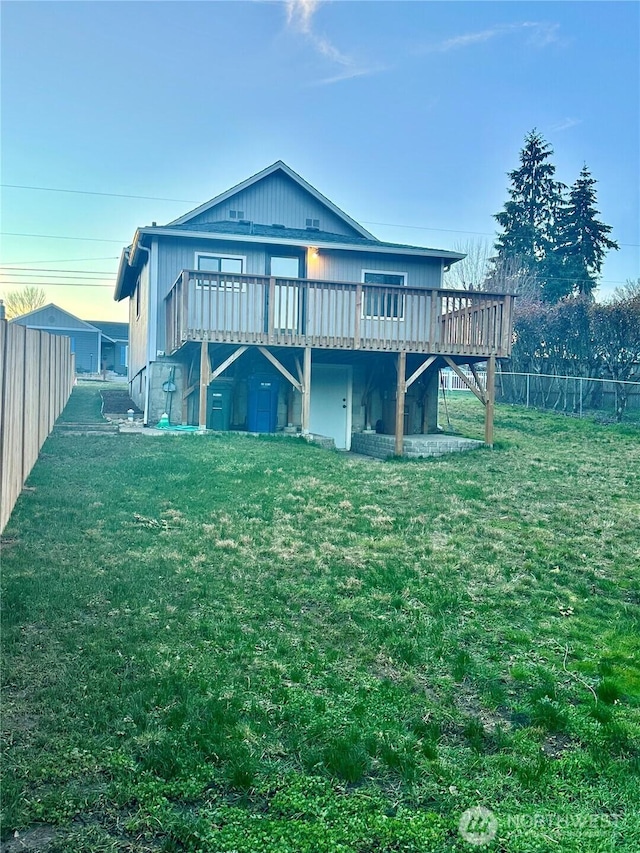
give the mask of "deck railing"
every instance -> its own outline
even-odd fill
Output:
[[[171,354],[189,341],[207,340],[211,342],[379,351],[509,356],[511,348],[511,316],[513,296],[505,294],[340,282],[183,270],[166,296],[166,351]]]

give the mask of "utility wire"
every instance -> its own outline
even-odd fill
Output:
[[[128,198],[130,199],[153,200],[190,204],[197,204],[199,202],[192,200],[156,197],[140,195],[124,194],[70,189],[56,188],[38,186],[18,185],[1,183],[0,187],[30,190],[74,194],[92,195],[106,197]]]
[[[113,275],[114,271],[77,270],[69,270],[57,268],[44,268],[40,270],[34,270],[29,267],[12,266],[4,269],[0,268],[0,274],[8,272],[21,271],[25,270],[25,273],[20,272],[19,274],[32,275],[37,275],[50,272],[55,273],[59,273],[80,274],[87,273],[91,275]]]
[[[59,279],[75,280],[94,281],[102,279],[108,276],[115,276],[115,273],[90,278],[85,275],[78,275],[70,274],[64,275],[48,274],[40,275],[36,273],[19,273],[17,274],[23,278],[36,278],[40,280]]]
[[[113,291],[113,284],[84,284],[80,281],[66,283],[63,281],[46,281],[42,283],[42,287],[108,287]],[[4,288],[7,284],[14,287],[23,285],[25,281],[2,281],[0,283]]]
[[[46,263],[73,263],[104,260],[118,260],[119,256],[109,256],[105,257],[101,257],[63,259],[31,260],[24,261],[24,260],[0,263],[0,267],[21,264],[27,264],[34,265]]]
[[[117,243],[124,246],[128,241],[99,238],[73,237],[58,235],[37,234],[16,232],[0,232],[0,235],[5,236],[27,237],[43,239],[52,239],[71,240],[95,242],[106,242]]]
[[[0,187],[12,188],[36,191],[56,192],[61,193],[90,195],[145,200],[153,200],[176,203],[193,204],[202,204],[202,201],[160,197],[90,191],[23,185],[19,185],[0,183]],[[467,231],[460,229],[447,229],[405,224],[380,222],[361,220],[363,224],[377,225],[388,227],[447,233],[469,234],[494,237],[496,232]],[[638,247],[640,243],[622,243],[618,245],[629,247]]]

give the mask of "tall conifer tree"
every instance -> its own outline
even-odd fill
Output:
[[[585,164],[578,178],[570,189],[569,197],[560,226],[558,237],[558,249],[562,262],[561,267],[563,276],[573,292],[592,296],[607,250],[620,248],[618,244],[609,238],[612,228],[597,219],[595,180]]]
[[[520,154],[520,167],[509,173],[511,185],[508,191],[509,198],[501,212],[494,216],[502,230],[494,244],[498,254],[496,259],[498,263],[517,260],[528,274],[543,272],[545,259],[551,254],[554,245],[555,229],[562,205],[562,185],[555,180],[555,166],[549,161],[554,150],[535,129],[525,136],[525,145]]]

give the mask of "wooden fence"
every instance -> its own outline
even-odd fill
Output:
[[[38,457],[39,451],[70,396],[75,376],[74,356],[70,353],[70,338],[27,328],[18,324],[10,324],[0,318],[0,532],[4,529],[25,481]]]

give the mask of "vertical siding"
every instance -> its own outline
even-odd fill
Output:
[[[378,270],[388,272],[407,273],[407,286],[412,287],[437,288],[442,286],[441,261],[437,258],[423,258],[415,259],[394,255],[356,253],[341,251],[332,251],[322,249],[310,265],[309,276],[320,280],[362,282],[362,270]]]
[[[75,354],[76,372],[99,372],[101,367],[99,355],[99,333],[88,331],[79,330],[76,332],[70,332],[64,333],[73,339],[72,350]]]
[[[149,266],[147,262],[142,269],[137,286],[140,290],[140,310],[138,316],[137,309],[137,297],[135,291],[130,298],[129,303],[129,378],[130,382],[140,371],[146,367],[147,349],[148,321],[149,277]]]
[[[245,219],[261,224],[269,225],[278,223],[290,228],[306,228],[306,218],[319,219],[321,230],[333,233],[354,236],[361,236],[358,232],[290,178],[282,173],[275,173],[250,187],[236,194],[215,207],[190,220],[191,224],[229,220],[229,210],[242,211]]]
[[[178,238],[159,240],[158,255],[157,348],[166,350],[166,317],[165,298],[183,269],[194,269],[196,265],[196,253],[204,253],[245,256],[246,260],[244,269],[246,274],[264,275],[267,261],[267,254],[264,247],[251,244],[242,244],[229,241],[204,241],[189,239],[182,241]]]

